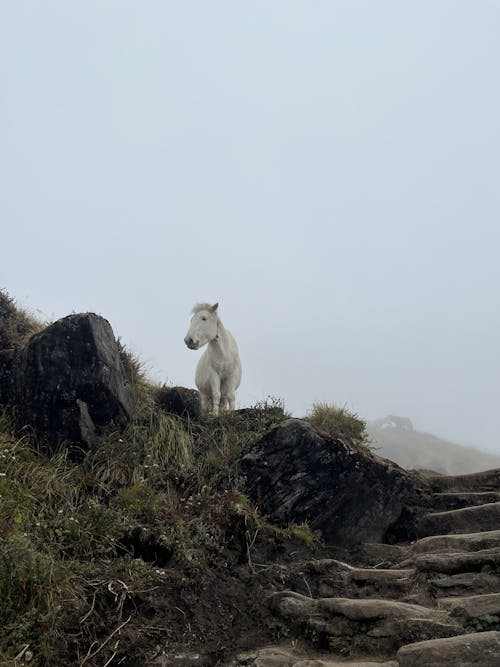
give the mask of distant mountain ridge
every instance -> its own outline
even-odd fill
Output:
[[[392,460],[407,469],[421,469],[432,470],[442,474],[465,474],[500,467],[500,456],[471,447],[450,442],[428,433],[416,431],[410,419],[391,415],[387,417],[367,422],[367,431],[372,445],[378,455]]]

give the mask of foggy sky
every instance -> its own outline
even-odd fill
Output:
[[[4,0],[0,5],[0,212],[1,238],[0,287],[47,320],[88,309],[106,316],[126,344],[141,357],[155,380],[193,386],[198,353],[183,345],[191,307],[198,301],[219,301],[221,318],[240,343],[244,379],[236,401],[241,408],[272,395],[283,399],[288,410],[300,417],[318,400],[345,405],[370,419],[392,414],[410,417],[418,429],[498,452],[499,357],[500,3],[495,1],[275,0],[190,2],[105,0],[53,1]]]

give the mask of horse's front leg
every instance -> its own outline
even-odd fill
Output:
[[[200,402],[201,412],[202,415],[206,415],[209,412],[210,408],[210,397],[205,392],[201,391],[199,391]]]
[[[220,379],[218,375],[214,374],[210,381],[211,394],[212,404],[212,411],[214,415],[218,415],[221,397]]]

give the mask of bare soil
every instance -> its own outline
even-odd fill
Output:
[[[126,667],[142,667],[146,665],[165,665],[210,667],[225,664],[237,653],[284,639],[290,631],[271,611],[268,605],[268,596],[273,592],[291,588],[306,595],[310,594],[309,583],[292,564],[293,561],[332,556],[332,551],[319,547],[312,549],[300,541],[270,532],[257,537],[250,551],[235,541],[226,563],[206,565],[178,563],[172,560],[165,568],[144,563],[144,575],[138,577],[136,570],[128,582],[123,576],[123,563],[115,570],[112,562],[98,582],[88,582],[88,593],[84,602],[69,615],[65,624],[65,648],[60,657],[60,665],[122,665]]]

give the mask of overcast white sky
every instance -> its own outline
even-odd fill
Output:
[[[284,399],[286,408],[301,417],[318,400],[349,406],[368,419],[394,414],[410,417],[418,429],[499,452],[500,330],[500,2],[492,0],[334,0],[174,1],[78,0],[3,0],[0,5],[0,284],[21,304],[53,320],[75,311],[97,311],[109,319],[117,335],[145,361],[153,378],[193,387],[198,353],[183,344],[194,302],[219,300],[221,319],[239,341],[244,375],[237,402],[242,407],[273,394]]]

